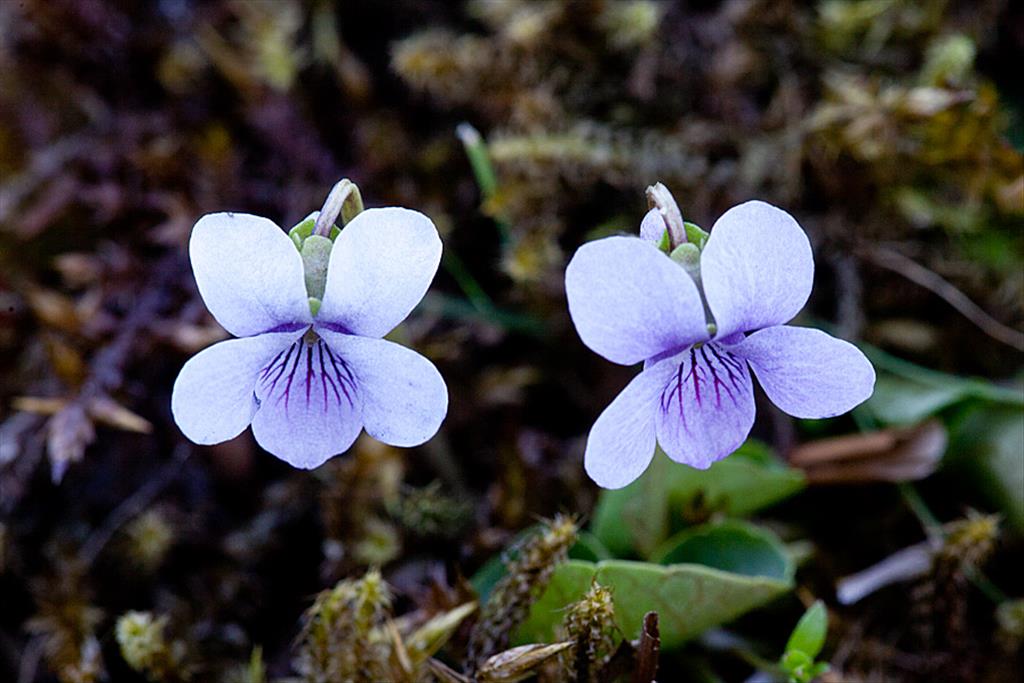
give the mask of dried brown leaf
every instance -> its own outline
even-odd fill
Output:
[[[880,481],[898,482],[922,479],[933,473],[947,446],[948,435],[944,426],[936,420],[930,420],[915,426],[891,429],[819,440],[797,447],[790,455],[791,464],[802,469],[812,484],[871,482]]]

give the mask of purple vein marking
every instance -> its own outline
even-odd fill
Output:
[[[729,385],[726,384],[719,375],[713,360],[709,358],[706,351],[706,347],[701,347],[701,354],[712,376],[716,395],[716,406],[721,407],[721,389],[724,388],[730,400],[735,404],[736,400]],[[722,367],[727,371],[729,379],[733,386],[738,389],[736,385],[737,379],[730,367],[723,362],[721,356],[711,347],[713,355],[719,360]]]
[[[285,352],[285,350],[281,350],[262,371],[260,377],[261,379],[265,379],[274,367],[274,365],[280,358]]]
[[[282,395],[278,399],[278,403],[283,397],[285,406],[285,413],[287,414],[290,398],[290,391],[296,370],[301,357],[303,340],[300,340],[294,343],[298,349],[294,362],[288,376],[288,379]]]
[[[690,353],[690,371],[687,376],[687,380],[692,378],[696,403],[700,406],[702,405],[700,389],[701,374],[698,374],[698,363],[696,357],[696,350],[691,346]],[[681,396],[680,397],[680,404],[682,403]]]
[[[350,405],[353,405],[352,399],[348,391],[345,387],[345,382],[338,368],[338,363],[340,363],[345,372],[350,387],[354,387],[355,383],[350,370],[344,361],[336,357],[329,346],[324,344],[329,359],[333,368],[340,387]]]
[[[708,345],[712,353],[726,371],[730,384],[738,391],[742,391],[742,379],[741,375],[743,368],[742,363],[735,358],[732,354],[724,350],[720,353],[714,345]],[[727,386],[723,383],[722,387],[726,388],[727,393],[735,405],[737,400]]]
[[[685,360],[679,364],[675,373],[674,381],[670,382],[662,394],[661,401],[662,412],[667,413],[674,399],[678,401],[679,416],[683,424],[684,430],[689,431],[686,420],[683,401],[683,391],[684,379],[683,372],[685,364]]]
[[[326,343],[320,338],[312,344],[301,338],[279,354],[259,373],[259,381],[264,399],[274,397],[276,406],[283,401],[286,414],[290,406],[290,393],[304,353],[305,407],[309,408],[313,399],[313,386],[320,381],[324,414],[329,410],[331,393],[339,407],[343,399],[353,406],[353,393],[356,383],[351,370],[342,358],[334,354]],[[287,375],[286,381],[280,381]]]
[[[661,394],[660,401],[661,410],[667,414],[673,402],[678,402],[678,412],[685,431],[689,432],[684,401],[685,386],[692,384],[693,397],[699,408],[703,406],[703,400],[707,394],[702,395],[702,383],[706,388],[713,387],[715,394],[715,406],[719,409],[722,405],[722,392],[736,406],[739,394],[743,392],[743,363],[729,352],[719,348],[714,344],[705,344],[699,348],[691,347],[688,361],[685,357],[679,364],[672,378]]]
[[[335,396],[336,401],[340,404],[341,400],[341,396],[336,385],[334,380],[327,371],[324,362],[324,351],[325,345],[321,342],[318,346],[322,381],[324,385],[324,390],[325,412],[327,407],[327,383],[329,382],[332,390]]]
[[[278,381],[285,371],[288,362],[292,352],[295,348],[295,343],[289,347],[285,356],[278,367],[278,371],[272,381],[269,391],[267,392],[268,396],[272,394],[276,386]],[[279,353],[277,357],[281,357]]]

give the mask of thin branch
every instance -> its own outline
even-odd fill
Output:
[[[996,320],[951,283],[932,271],[900,253],[894,250],[876,246],[859,249],[859,254],[877,266],[890,270],[931,291],[943,299],[990,337],[1019,351],[1024,352],[1024,334]]]

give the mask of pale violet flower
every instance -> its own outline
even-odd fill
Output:
[[[378,440],[396,446],[416,446],[434,436],[447,412],[447,387],[434,365],[418,353],[382,338],[405,318],[424,295],[438,268],[442,247],[436,228],[425,215],[402,207],[363,210],[343,228],[332,244],[323,237],[326,278],[321,270],[318,286],[291,238],[270,220],[247,214],[220,213],[203,216],[193,228],[188,250],[200,294],[216,320],[235,337],[204,349],[184,365],[174,385],[171,412],[186,437],[199,444],[214,444],[233,438],[250,425],[261,447],[297,468],[313,468],[350,447],[362,429]],[[318,297],[306,290],[316,286]]]
[[[656,442],[672,460],[702,469],[732,453],[748,436],[756,414],[750,368],[768,396],[782,411],[799,418],[822,418],[842,414],[871,396],[876,373],[864,355],[854,346],[818,330],[785,325],[802,309],[812,289],[813,256],[806,234],[788,213],[763,202],[751,201],[732,208],[719,218],[699,255],[699,269],[686,269],[655,245],[662,240],[665,225],[653,211],[645,218],[640,237],[614,236],[584,244],[573,257],[565,274],[570,315],[584,344],[615,364],[631,365],[644,360],[644,368],[600,415],[588,436],[584,468],[595,482],[606,488],[624,487],[642,474],[654,455]]]

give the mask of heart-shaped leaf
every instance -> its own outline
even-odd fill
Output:
[[[780,542],[767,532],[736,521],[699,528],[681,540],[682,549],[674,552],[722,565],[732,570],[691,563],[667,565],[619,560],[611,560],[595,563],[573,560],[558,567],[546,591],[534,604],[527,620],[516,633],[517,642],[552,642],[565,613],[565,607],[581,598],[594,580],[612,590],[616,622],[625,637],[635,637],[647,611],[658,611],[663,648],[674,647],[710,628],[727,622],[787,592],[792,586],[793,565]]]
[[[784,546],[772,533],[748,523],[734,520],[687,529],[667,540],[652,556],[652,561],[665,565],[686,563],[703,565],[747,576],[765,576],[788,581],[792,579],[792,561]]]
[[[662,544],[672,531],[686,526],[686,512],[705,517],[711,512],[723,512],[730,516],[744,516],[780,501],[801,490],[805,484],[804,475],[799,470],[787,467],[763,443],[748,440],[739,450],[705,470],[698,470],[672,462],[659,450],[647,471],[637,481],[622,489],[602,492],[594,517],[592,528],[595,535],[615,557],[637,556],[648,557]]]

